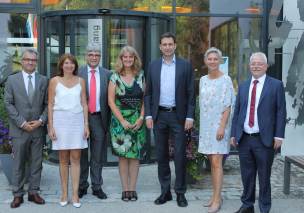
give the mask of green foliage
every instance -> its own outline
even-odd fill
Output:
[[[195,180],[201,180],[203,177],[202,172],[202,168],[205,161],[206,159],[207,161],[207,156],[203,155],[204,154],[199,153],[196,151],[195,155],[196,157],[192,160],[188,160],[187,165],[187,173]]]
[[[192,149],[190,150],[186,150],[188,154],[191,157],[187,157],[188,161],[187,162],[187,173],[195,180],[200,180],[203,178],[202,173],[202,168],[205,161],[208,160],[207,156],[202,154],[198,152],[199,136],[199,109],[199,96],[197,96],[196,99],[195,117],[194,122],[194,127],[191,134],[191,142],[192,146],[187,146],[187,149]]]
[[[8,121],[8,117],[4,106],[4,102],[3,98],[4,94],[4,90],[3,86],[0,86],[0,153],[2,154],[6,154],[11,153],[11,139],[9,136]]]
[[[1,85],[0,88],[0,119],[3,123],[5,127],[8,127],[8,117],[7,113],[5,109],[4,102],[4,85]]]

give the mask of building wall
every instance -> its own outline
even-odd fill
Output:
[[[286,28],[288,35],[283,45],[283,52],[282,63],[283,61],[282,77],[285,87],[286,100],[287,104],[287,122],[285,142],[282,148],[282,153],[285,155],[303,155],[304,151],[304,145],[303,141],[304,135],[304,1],[302,0],[293,1],[285,0],[284,3],[284,22],[291,26],[290,28]]]

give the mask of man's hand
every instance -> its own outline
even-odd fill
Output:
[[[148,129],[153,129],[153,122],[152,118],[148,118],[147,120],[146,118],[146,125]]]
[[[193,120],[190,120],[186,119],[184,127],[185,131],[186,131],[190,130],[193,126]]]
[[[32,131],[36,129],[42,125],[42,121],[38,120],[34,120],[36,121],[32,121],[28,122],[31,127],[32,127]]]
[[[230,141],[230,145],[234,146],[232,147],[237,147],[237,145],[235,137],[231,137]]]
[[[34,131],[33,130],[33,129],[31,125],[30,126],[30,122],[25,122],[23,126],[22,125],[22,129],[28,132]]]
[[[276,150],[280,148],[282,144],[282,140],[276,139],[275,137],[274,142],[274,149]]]

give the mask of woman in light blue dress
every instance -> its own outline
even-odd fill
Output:
[[[229,153],[230,144],[229,144],[231,123],[229,118],[234,104],[234,91],[232,82],[229,76],[224,74],[219,68],[222,58],[222,52],[216,48],[212,47],[205,52],[204,61],[208,68],[208,74],[200,78],[199,93],[200,119],[200,126],[199,145],[198,152],[208,155],[211,165],[211,169],[213,189],[213,194],[209,202],[203,206],[209,207],[208,212],[213,213],[218,212],[220,209],[222,204],[221,191],[223,179],[223,170],[222,165],[223,155]]]

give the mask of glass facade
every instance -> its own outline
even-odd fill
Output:
[[[263,0],[238,0],[240,1],[232,0],[90,0],[92,1],[74,0],[67,1],[65,0],[43,0],[42,4],[44,11],[57,10],[89,9],[96,8],[119,9],[125,9],[133,11],[156,12],[167,13],[171,13],[175,11],[177,13],[200,13],[202,12],[207,13],[230,14],[261,14],[263,11]]]
[[[233,78],[235,89],[239,81],[242,81],[248,77],[249,73],[247,67],[250,54],[254,51],[261,51],[262,47],[261,42],[262,38],[261,27],[262,18],[250,18],[228,17],[190,17],[178,16],[177,19],[176,29],[177,39],[177,50],[178,54],[187,59],[191,60],[195,72],[196,86],[197,88],[200,77],[207,74],[207,68],[204,64],[204,53],[209,47],[213,46],[218,48],[222,51],[223,55],[228,61],[228,74]]]
[[[7,76],[21,69],[20,62],[21,53],[24,47],[37,47],[37,23],[36,16],[32,14],[22,13],[0,13],[0,67],[0,85],[4,82]]]
[[[14,4],[27,4],[32,2],[32,0],[0,0],[0,5],[1,3]]]
[[[252,52],[259,51],[267,52],[270,66],[269,74],[285,81],[288,93],[295,99],[296,95],[300,97],[295,102],[301,104],[301,86],[297,87],[297,93],[292,90],[294,85],[301,85],[301,60],[296,60],[302,56],[301,48],[289,44],[295,41],[301,47],[302,41],[303,23],[302,17],[303,11],[303,5],[301,0],[293,1],[284,10],[283,5],[287,0],[176,0],[93,0],[89,1],[77,0],[0,0],[0,48],[0,82],[2,86],[7,75],[20,69],[20,53],[24,47],[37,47],[40,53],[39,64],[39,71],[51,78],[56,72],[57,60],[62,53],[67,52],[75,54],[80,65],[85,64],[85,48],[88,42],[94,41],[100,43],[102,50],[102,66],[112,70],[119,50],[126,44],[134,46],[143,60],[145,70],[150,61],[160,56],[159,45],[159,39],[162,32],[173,31],[177,36],[177,55],[190,60],[194,68],[197,88],[199,78],[208,72],[203,61],[204,52],[212,45],[222,50],[227,65],[226,70],[233,80],[236,90],[239,83],[246,79],[249,75],[248,66],[249,57]],[[145,162],[155,158],[153,139],[146,146]],[[117,161],[109,154],[107,158],[107,162]],[[289,20],[283,20],[284,14],[289,14]],[[302,115],[301,106],[298,115]],[[295,13],[289,11],[299,11]]]

